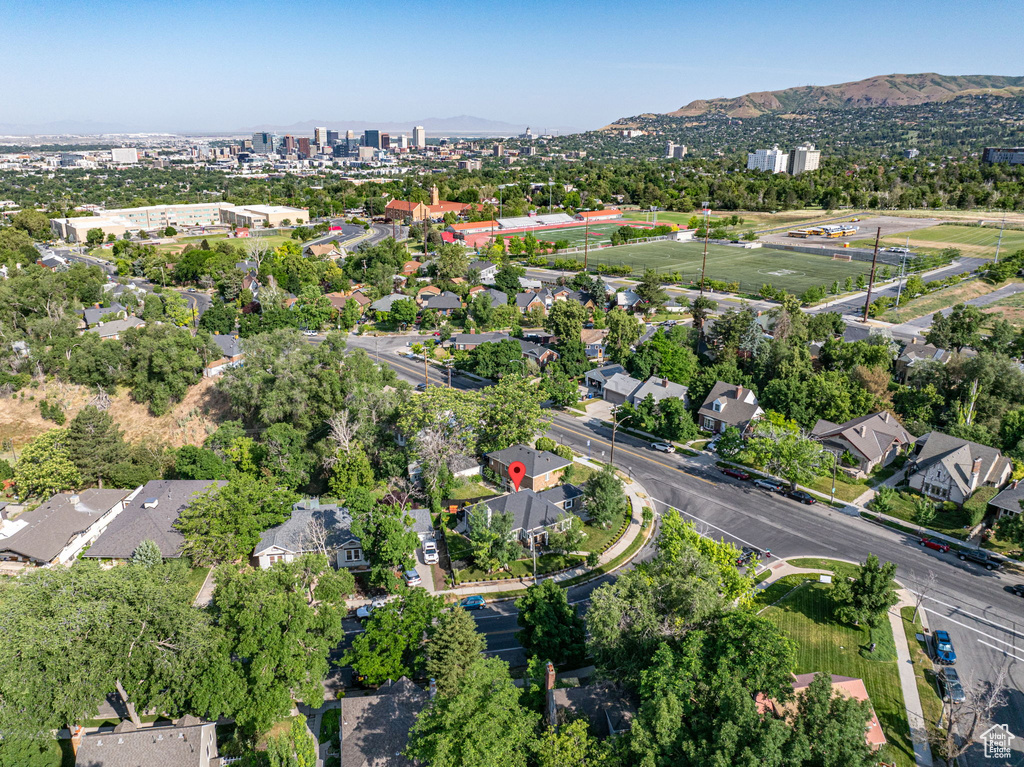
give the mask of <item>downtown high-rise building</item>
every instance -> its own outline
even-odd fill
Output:
[[[381,149],[381,134],[379,130],[365,130],[363,137],[363,146],[377,149]]]
[[[415,126],[413,130],[412,145],[417,148],[422,148],[426,147],[426,134],[424,126]]]
[[[278,137],[275,134],[267,132],[255,132],[252,137],[252,151],[258,154],[270,154],[274,152],[276,147]]]

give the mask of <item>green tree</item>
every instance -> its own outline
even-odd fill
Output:
[[[693,319],[693,326],[698,330],[702,328],[704,323],[708,317],[718,306],[717,302],[704,296],[701,296],[693,300],[691,307],[691,315]]]
[[[150,568],[160,565],[163,561],[163,557],[158,545],[153,540],[147,539],[141,542],[133,552],[130,560],[130,564],[143,567]]]
[[[532,745],[535,762],[538,767],[611,767],[612,761],[609,755],[610,747],[589,733],[589,720],[581,718],[569,722],[558,728],[547,728]]]
[[[534,656],[557,663],[565,661],[572,663],[580,661],[585,655],[585,632],[583,620],[577,613],[576,608],[568,603],[567,592],[551,579],[546,579],[528,587],[524,596],[516,600],[517,622],[522,630],[517,633],[516,638],[529,656]]]
[[[353,443],[347,453],[339,451],[330,473],[328,484],[331,494],[343,499],[348,497],[351,492],[358,488],[372,488],[374,484],[373,468],[365,451],[359,443]]]
[[[234,303],[229,303],[216,298],[213,303],[200,317],[198,325],[199,329],[218,334],[230,334],[234,332],[238,314]]]
[[[887,613],[899,600],[893,579],[897,568],[897,564],[889,562],[882,564],[874,554],[869,554],[866,560],[860,567],[857,575],[852,582],[844,578],[838,579],[833,587],[833,598],[838,606],[836,614],[839,619],[850,624],[864,623],[872,627],[877,627],[884,621]]]
[[[457,605],[441,613],[431,631],[430,639],[427,649],[426,674],[435,681],[438,694],[449,695],[457,693],[466,670],[486,648],[486,641],[477,629],[476,623],[466,610]]]
[[[128,449],[120,430],[109,414],[89,404],[81,410],[69,424],[65,440],[69,457],[78,469],[83,483],[89,484],[96,482],[102,489],[104,479],[109,477],[110,470],[124,458]]]
[[[323,681],[329,670],[328,655],[343,639],[342,619],[347,612],[344,598],[354,590],[354,580],[350,572],[332,569],[323,555],[305,555],[290,563],[278,562],[268,570],[222,568],[218,570],[213,598],[212,615],[223,632],[232,670],[239,679],[243,692],[234,712],[237,723],[245,732],[263,732],[290,712],[296,699],[315,709],[323,703]]]
[[[363,551],[370,565],[370,582],[389,591],[396,591],[401,584],[397,573],[409,569],[410,564],[414,562],[414,553],[419,544],[419,539],[416,533],[410,529],[413,520],[407,513],[407,509],[397,504],[382,504],[359,508],[349,508],[352,515],[351,532],[360,540]]]
[[[399,597],[373,610],[365,624],[365,630],[353,640],[351,648],[344,654],[342,662],[350,666],[371,685],[380,684],[389,679],[396,680],[403,676],[417,675],[424,670],[427,661],[424,637],[441,615],[444,607],[443,599],[431,595],[424,589],[410,589]]]
[[[418,311],[415,301],[411,299],[401,299],[394,302],[389,313],[389,321],[396,327],[403,326],[408,326],[415,322]]]
[[[586,322],[587,310],[577,301],[564,300],[555,302],[549,311],[545,323],[545,328],[550,332],[559,337],[562,341],[571,340],[579,341],[585,320]]]
[[[204,480],[226,479],[230,470],[229,466],[212,450],[197,447],[193,445],[184,445],[175,453],[174,471],[175,479]]]
[[[647,311],[657,311],[668,299],[668,295],[663,288],[661,279],[655,269],[646,269],[641,280],[636,287],[635,291],[645,303],[644,309]]]
[[[173,290],[166,290],[162,295],[164,315],[170,322],[179,327],[183,328],[188,326],[192,323],[194,316],[193,310],[183,295]]]
[[[613,469],[605,467],[602,471],[592,476],[584,485],[584,498],[586,511],[592,522],[604,528],[629,510],[629,501],[626,495],[623,482],[617,477]]]
[[[852,767],[868,767],[876,763],[877,759],[865,741],[864,732],[871,715],[868,703],[846,697],[833,691],[830,675],[826,673],[818,673],[808,688],[799,698],[797,715],[794,721],[794,751],[807,753],[803,763],[809,767],[827,767],[833,765],[842,765]]]
[[[405,756],[436,767],[525,767],[538,717],[519,705],[520,692],[509,676],[507,663],[491,658],[477,658],[466,670],[461,686],[455,694],[439,697],[421,713],[410,733]]]
[[[197,565],[208,565],[247,559],[258,544],[263,531],[290,519],[292,506],[298,499],[297,495],[278,486],[268,478],[258,479],[248,474],[234,474],[224,486],[213,486],[193,498],[183,510],[174,525],[184,536],[183,552]]]
[[[0,767],[59,767],[62,763],[62,755],[59,740],[41,737],[18,739],[6,738],[0,742]]]
[[[62,429],[53,429],[38,436],[23,448],[14,469],[15,484],[20,499],[24,500],[33,496],[48,497],[60,491],[76,489],[82,484],[82,478],[71,458],[67,431]]]
[[[607,321],[609,332],[606,338],[606,345],[613,360],[619,362],[625,361],[630,353],[632,347],[639,339],[643,332],[643,324],[638,318],[625,312],[621,308],[616,308],[607,313]]]
[[[25,232],[34,239],[39,240],[47,239],[52,237],[49,220],[45,213],[29,208],[16,212],[11,219],[12,228]]]
[[[334,312],[333,307],[327,297],[322,294],[318,286],[309,285],[304,287],[292,309],[296,313],[298,324],[302,327],[311,330],[320,330],[327,324]]]
[[[466,276],[469,265],[469,259],[463,246],[455,243],[445,243],[438,248],[437,255],[435,262],[437,276],[443,280],[450,280],[454,278]]]
[[[913,513],[914,521],[919,525],[926,527],[933,521],[936,513],[935,508],[935,504],[928,498],[922,496],[914,499],[913,506],[914,511]]]
[[[556,405],[560,407],[567,407],[577,403],[580,395],[578,384],[561,371],[555,371],[543,378],[543,388],[549,399]]]
[[[269,767],[315,767],[317,763],[317,744],[312,734],[308,730],[303,716],[290,717],[290,723],[288,731],[268,738],[266,752]]]
[[[490,572],[500,568],[508,568],[510,564],[522,555],[522,549],[518,541],[512,534],[512,513],[492,513],[482,504],[478,504],[467,511],[468,537],[470,544],[471,556],[478,567]]]
[[[346,302],[340,313],[338,320],[340,326],[346,330],[350,330],[357,325],[360,315],[360,307],[357,301],[350,298]]]
[[[92,228],[87,231],[86,240],[89,246],[94,248],[99,246],[104,241],[104,234],[102,228]]]
[[[815,476],[831,472],[836,456],[823,447],[821,443],[803,435],[795,424],[781,425],[765,417],[755,425],[753,436],[747,443],[747,447],[756,462],[762,465],[768,470],[789,481],[792,487],[810,482]]]
[[[944,349],[955,349],[958,353],[965,347],[977,347],[980,342],[982,328],[987,316],[977,307],[962,303],[953,307],[949,315],[943,315],[940,311],[934,315],[930,329],[925,334],[925,338],[929,343]]]
[[[1024,547],[1024,513],[1019,513],[1015,514],[1007,514],[1000,518],[996,525],[996,532],[1000,540],[1013,544],[1020,547]]]
[[[480,396],[480,420],[477,427],[478,449],[483,453],[504,449],[514,444],[532,444],[536,435],[542,432],[553,416],[542,409],[540,405],[544,398],[543,390],[539,387],[526,383],[522,377],[515,375],[507,375],[494,385],[483,389]]]

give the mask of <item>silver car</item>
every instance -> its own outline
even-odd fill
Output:
[[[654,449],[661,452],[670,453],[674,453],[676,448],[672,445],[667,443],[661,443],[655,442],[650,446]]]
[[[422,545],[424,563],[429,564],[437,564],[439,560],[439,556],[436,543],[432,540],[428,540]]]
[[[943,697],[950,702],[954,704],[963,703],[966,698],[964,690],[956,670],[945,666],[938,677],[943,690]]]
[[[768,490],[772,492],[780,492],[784,489],[784,485],[776,480],[768,478],[756,478],[753,483],[757,487]]]

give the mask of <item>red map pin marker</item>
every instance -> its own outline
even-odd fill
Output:
[[[518,492],[523,478],[525,475],[525,465],[520,461],[514,461],[509,466],[509,475],[517,492]]]

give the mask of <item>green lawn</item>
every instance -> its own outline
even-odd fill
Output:
[[[989,257],[994,256],[996,246],[1000,236],[1000,228],[998,223],[994,226],[978,227],[974,226],[937,225],[909,232],[909,243],[912,248],[919,251],[936,252],[948,247],[960,248],[966,256]],[[1000,254],[1008,254],[1024,247],[1024,231],[1004,229],[1000,249]],[[888,245],[904,246],[907,241],[907,234],[884,237],[883,242]]]
[[[902,622],[914,668],[918,691],[926,724],[930,731],[937,727],[942,715],[943,704],[936,685],[936,674],[928,652],[926,640],[917,640],[917,634],[924,636],[924,631],[920,619],[913,621],[914,607],[901,607]]]
[[[821,672],[862,678],[889,744],[880,755],[902,767],[911,767],[914,763],[912,746],[896,661],[868,660],[859,652],[871,642],[868,629],[838,624],[834,618],[834,607],[831,597],[831,585],[816,583],[800,587],[777,605],[766,609],[762,615],[775,621],[797,644],[796,674]],[[883,641],[892,644],[890,625],[886,621],[877,634],[889,634]]]
[[[831,559],[819,558],[797,558],[788,560],[789,564],[795,567],[810,569],[826,570],[831,572],[840,577],[852,578],[857,576],[859,569],[858,565]]]
[[[455,571],[457,585],[472,582],[523,578],[533,576],[534,566],[532,558],[518,560],[512,563],[508,571],[500,571],[489,573],[475,567],[470,567]],[[575,556],[567,556],[559,554],[544,554],[537,557],[537,574],[542,575],[583,564],[584,558]]]
[[[708,244],[706,278],[739,283],[741,292],[757,293],[765,282],[798,295],[812,286],[828,285],[837,280],[842,284],[848,276],[867,275],[870,271],[870,262],[833,260],[830,256],[792,252],[766,248],[751,249],[717,244]],[[649,267],[661,273],[680,272],[684,282],[699,283],[704,247],[702,242],[681,243],[672,241],[659,241],[635,245],[626,245],[594,251],[589,254],[589,261],[594,264],[629,264],[637,274]]]
[[[464,500],[486,496],[492,496],[498,493],[492,488],[488,487],[477,481],[465,481],[463,484],[451,491],[450,496],[451,500]]]
[[[624,514],[618,516],[605,528],[585,523],[584,530],[587,536],[580,550],[591,552],[596,551],[601,552],[616,539],[617,539],[627,520]]]
[[[968,534],[964,528],[969,522],[967,514],[960,508],[950,503],[939,506],[934,519],[926,527],[937,532],[964,540]],[[893,508],[885,513],[889,516],[897,518],[916,526],[913,503],[918,496],[910,492],[902,491],[897,493],[893,500]]]
[[[198,594],[209,572],[210,567],[193,567],[188,578],[188,584],[194,599]]]
[[[327,743],[338,736],[339,731],[340,709],[334,708],[325,711],[322,716],[319,737],[319,743]]]

